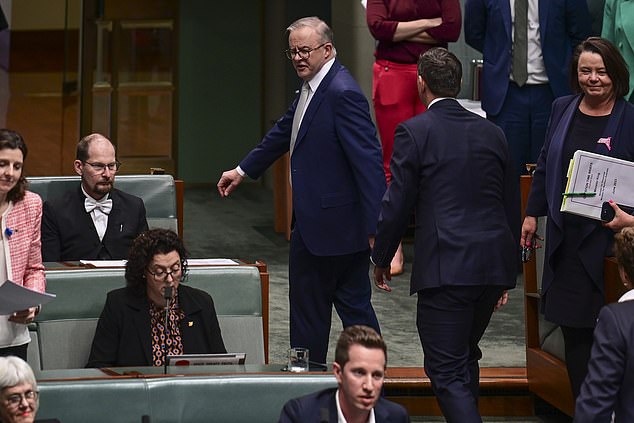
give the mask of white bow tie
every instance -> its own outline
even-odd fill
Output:
[[[110,199],[102,201],[97,201],[91,197],[87,197],[85,200],[85,209],[87,213],[91,213],[94,209],[98,209],[105,214],[109,214],[112,209],[112,200]]]

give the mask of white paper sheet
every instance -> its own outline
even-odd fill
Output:
[[[634,162],[619,159],[585,151],[577,150],[572,159],[568,174],[568,180],[565,193],[584,193],[582,192],[596,193],[592,196],[563,196],[561,211],[588,217],[593,219],[600,220],[601,216],[602,203],[612,199],[619,204],[630,206],[634,206]]]
[[[239,263],[230,259],[217,258],[213,259],[188,259],[187,261],[188,265],[193,265],[191,266],[200,265],[238,265]]]
[[[113,267],[125,267],[128,260],[80,260],[80,263],[85,264],[91,265],[98,268]]]
[[[10,315],[17,311],[25,310],[29,308],[48,303],[56,297],[54,294],[42,293],[28,289],[11,281],[7,280],[0,287],[0,315]]]

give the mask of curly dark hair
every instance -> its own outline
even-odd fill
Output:
[[[4,129],[0,129],[0,150],[7,149],[18,149],[22,152],[23,156],[22,173],[14,188],[9,191],[7,195],[7,200],[15,202],[19,201],[23,199],[28,186],[28,182],[25,175],[24,166],[28,152],[27,147],[21,135],[13,130],[2,128]]]
[[[127,287],[140,296],[145,295],[147,282],[146,279],[146,270],[156,254],[166,254],[175,251],[180,255],[182,272],[181,281],[185,280],[187,273],[187,258],[189,258],[189,254],[182,241],[174,231],[166,229],[161,229],[157,228],[146,231],[140,234],[134,241],[130,249],[128,261],[126,266],[125,275]]]

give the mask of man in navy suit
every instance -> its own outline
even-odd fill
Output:
[[[347,327],[340,336],[336,347],[333,371],[339,387],[321,391],[299,398],[288,401],[281,412],[279,423],[335,423],[343,421],[350,423],[406,423],[410,420],[405,409],[400,405],[384,399],[381,395],[387,362],[387,348],[385,342],[377,332],[366,326],[357,325]]]
[[[507,139],[518,176],[526,172],[525,163],[535,163],[543,145],[552,102],[557,97],[570,94],[569,73],[569,64],[572,53],[577,44],[590,35],[591,23],[586,0],[466,0],[464,26],[466,43],[483,54],[483,64],[481,88],[482,107],[488,118],[502,128]],[[520,13],[523,4],[524,13]]]
[[[495,308],[506,302],[506,290],[515,286],[519,249],[519,197],[516,191],[517,184],[504,135],[496,125],[464,109],[454,98],[460,90],[462,71],[458,58],[443,48],[434,48],[424,53],[418,61],[418,92],[428,111],[397,126],[391,167],[392,180],[383,200],[372,258],[375,264],[374,275],[376,286],[389,292],[391,259],[408,224],[410,213],[415,209],[415,256],[412,273],[410,293],[418,295],[417,326],[424,353],[424,366],[447,422],[481,422],[478,410],[479,369],[478,362],[482,355],[478,345]]]
[[[42,229],[42,261],[105,260],[117,260],[126,259],[132,242],[139,234],[148,229],[145,206],[142,199],[113,188],[116,173],[120,165],[116,158],[115,149],[110,140],[100,134],[90,134],[78,142],[74,169],[82,178],[76,189],[69,190],[60,196],[48,199],[43,206]]]
[[[369,112],[367,100],[350,74],[337,60],[330,28],[318,17],[301,18],[289,26],[289,48],[286,52],[303,84],[300,93],[285,114],[235,169],[223,173],[217,185],[220,196],[227,196],[246,176],[257,178],[278,158],[290,151],[290,173],[293,196],[293,228],[291,236],[289,264],[290,346],[309,348],[311,360],[321,363],[326,361],[333,303],[345,327],[355,324],[364,324],[380,330],[371,302],[371,284],[369,280],[369,245],[375,233],[381,199],[386,185],[382,167],[381,149]]]

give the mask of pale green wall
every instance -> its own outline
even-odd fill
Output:
[[[260,0],[232,1],[184,0],[180,2],[179,79],[179,143],[178,176],[188,183],[216,183],[223,169],[234,166],[259,140],[261,135],[261,9]]]

